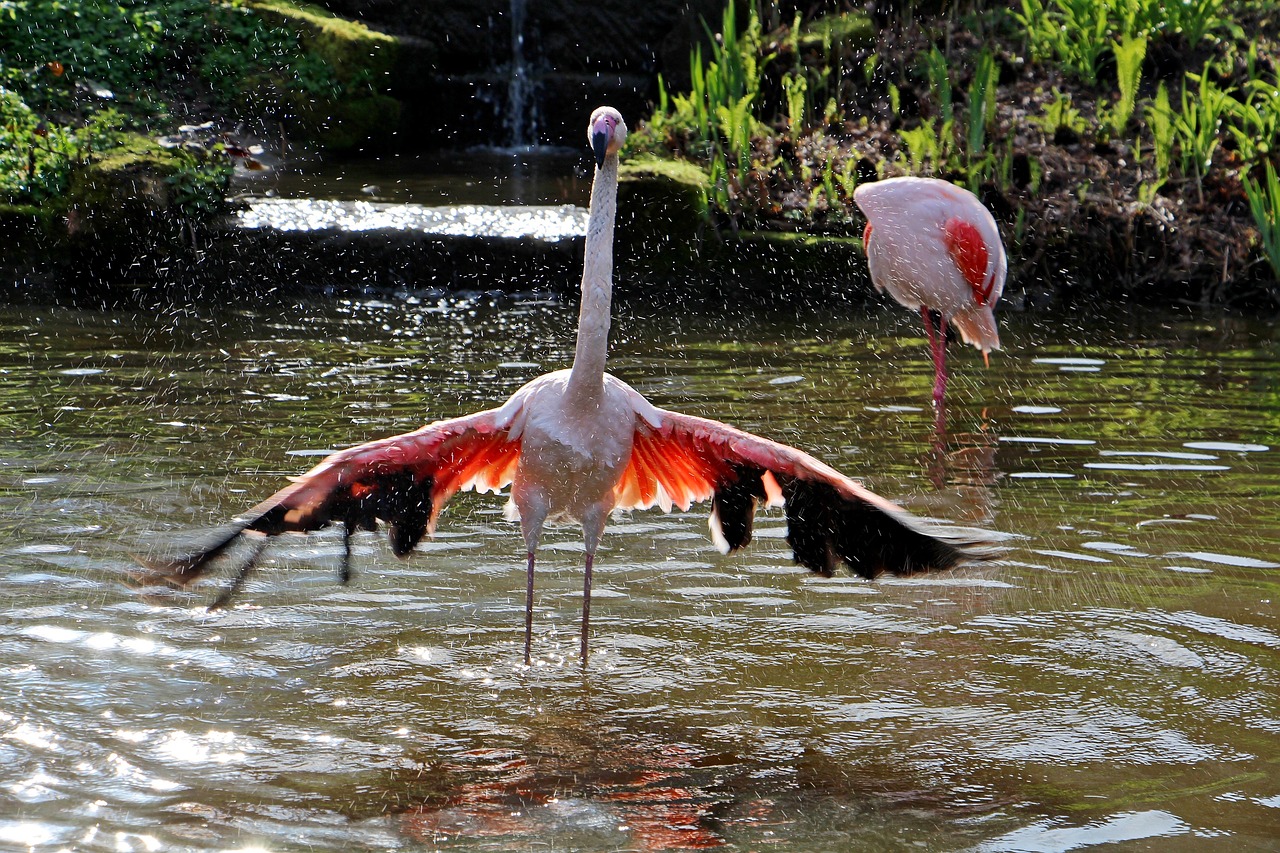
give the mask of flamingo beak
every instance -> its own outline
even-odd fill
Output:
[[[591,138],[591,144],[595,157],[597,168],[602,168],[607,154],[611,135],[608,125],[604,122],[599,122],[592,131]]]

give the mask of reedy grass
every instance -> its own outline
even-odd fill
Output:
[[[1147,36],[1127,36],[1121,40],[1113,42],[1113,48],[1117,69],[1117,82],[1121,97],[1110,111],[1108,116],[1111,129],[1116,136],[1124,132],[1134,112],[1143,63],[1147,49]]]
[[[1019,8],[1012,13],[1014,20],[1025,30],[1030,56],[1037,61],[1053,61],[1061,63],[1082,80],[1090,85],[1097,84],[1100,62],[1105,53],[1116,45],[1135,38],[1165,37],[1180,34],[1192,48],[1213,34],[1232,28],[1231,19],[1223,12],[1226,0],[1037,0],[1020,0]]]
[[[775,22],[780,54],[791,53],[790,69],[761,80],[774,57],[748,3],[750,18],[744,21],[726,9],[723,32],[691,55],[692,92],[672,97],[662,85],[654,124],[670,118],[690,154],[711,164],[713,206],[734,223],[758,203],[794,221],[838,217],[857,184],[860,161],[869,160],[875,171],[941,175],[976,190],[990,181],[1004,194],[1039,196],[1047,182],[1044,162],[1016,149],[1018,134],[997,119],[1000,72],[1006,65],[989,46],[948,55],[938,40],[895,68],[884,69],[885,56],[874,53],[837,69],[809,67],[798,49],[803,20],[798,15],[788,29]],[[1167,52],[1167,39],[1176,35],[1175,49],[1239,30],[1221,0],[1190,0],[1166,7],[1154,0],[1020,0],[1021,19],[1054,32],[1052,44],[1044,34],[1027,34],[1033,55],[1059,62],[1059,50],[1074,56],[1076,83],[1053,88],[1040,116],[1030,116],[1051,136],[1066,128],[1073,133],[1056,144],[1097,148],[1097,153],[1133,152],[1115,167],[1133,169],[1130,192],[1149,205],[1176,178],[1176,192],[1195,191],[1202,204],[1216,169],[1255,168],[1274,155],[1280,122],[1280,81],[1253,77],[1258,68],[1271,78],[1272,43],[1246,48],[1240,43],[1214,42],[1211,59],[1198,71],[1159,84],[1154,95],[1143,97],[1143,66],[1157,43]],[[893,161],[876,160],[875,152],[839,154],[825,134],[860,117],[831,93],[844,91],[830,82],[832,78],[884,95],[897,119]],[[751,161],[770,146],[758,146],[771,129],[791,142],[788,153]],[[776,180],[795,181],[806,189],[798,206],[772,195]],[[909,93],[919,99],[920,115],[902,112]],[[1088,182],[1072,188],[1081,204],[1090,204]],[[1101,80],[1102,68],[1114,67],[1114,79]],[[807,40],[808,61],[821,45]],[[1088,76],[1096,82],[1091,91],[1077,82]],[[1218,149],[1226,139],[1231,153],[1224,156]]]
[[[1199,201],[1203,204],[1203,179],[1212,162],[1213,155],[1220,143],[1220,131],[1223,116],[1229,108],[1230,96],[1212,81],[1210,63],[1206,63],[1200,74],[1187,73],[1182,89],[1180,109],[1173,121],[1175,136],[1179,144],[1179,164],[1181,173],[1187,177],[1194,177]],[[1197,85],[1194,89],[1187,81],[1194,81]]]
[[[970,190],[976,190],[978,185],[994,165],[994,158],[984,154],[988,130],[995,123],[998,74],[993,53],[984,48],[977,58],[974,74],[967,91],[968,98],[965,169]]]
[[[1254,221],[1258,228],[1263,249],[1277,282],[1280,283],[1280,178],[1271,162],[1266,162],[1263,180],[1253,181],[1247,174],[1242,177],[1242,182]]]
[[[1228,129],[1242,158],[1248,163],[1266,159],[1274,153],[1276,146],[1280,144],[1280,69],[1276,69],[1271,81],[1260,79],[1250,79],[1245,84],[1246,95],[1243,101],[1232,98],[1227,102],[1226,111],[1229,116]]]
[[[1153,144],[1154,180],[1143,183],[1139,189],[1139,200],[1149,205],[1161,187],[1168,181],[1172,160],[1173,145],[1175,140],[1175,116],[1170,102],[1166,85],[1162,82],[1158,87],[1156,96],[1145,112],[1147,126],[1151,130]]]

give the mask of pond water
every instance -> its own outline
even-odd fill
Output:
[[[1272,322],[1186,313],[1104,318],[1006,312],[991,369],[956,345],[946,433],[935,433],[927,346],[912,317],[894,308],[736,314],[636,300],[617,306],[611,369],[660,405],[723,420],[802,447],[922,514],[1009,534],[1002,560],[941,575],[877,582],[812,576],[791,564],[778,512],[767,513],[749,550],[722,558],[707,541],[705,511],[617,517],[598,556],[591,662],[584,672],[576,658],[582,558],[576,530],[552,530],[539,562],[533,667],[522,666],[523,544],[493,496],[455,498],[435,539],[401,562],[378,535],[357,536],[353,582],[336,584],[340,539],[334,532],[278,541],[230,611],[206,612],[225,575],[182,593],[135,585],[133,556],[192,537],[263,498],[328,450],[496,404],[532,375],[567,364],[577,308],[572,302],[385,294],[351,299],[103,312],[21,307],[0,308],[4,610],[0,620],[0,848],[50,850],[652,850],[695,849],[1020,851],[1274,849],[1280,814],[1280,329]]]

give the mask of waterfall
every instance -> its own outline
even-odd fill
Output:
[[[535,91],[530,76],[530,69],[526,62],[524,52],[526,0],[510,0],[511,36],[511,58],[507,101],[504,119],[506,124],[508,145],[519,148],[535,146],[538,142],[538,128]]]

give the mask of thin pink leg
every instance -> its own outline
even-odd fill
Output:
[[[526,666],[531,665],[531,644],[534,594],[534,570],[535,554],[530,550],[527,560],[526,612],[525,617],[525,645],[524,658]]]
[[[593,553],[587,553],[585,564],[583,608],[581,632],[581,645],[580,649],[582,666],[586,667],[588,656],[588,638],[593,568]]]
[[[946,318],[937,312],[938,326],[935,334],[933,319],[934,312],[926,306],[922,305],[921,312],[929,342],[935,370],[935,382],[933,392],[933,399],[935,407],[942,408],[948,377],[945,364],[946,330],[947,326]]]

